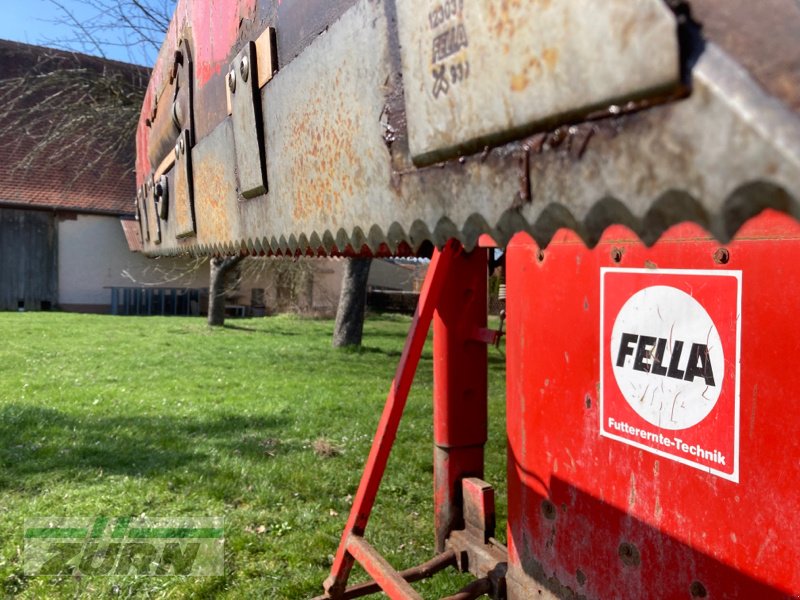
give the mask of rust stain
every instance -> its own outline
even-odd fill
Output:
[[[635,17],[631,17],[624,22],[621,29],[621,45],[623,50],[627,49],[630,44],[632,35],[635,29],[637,22]]]
[[[353,196],[358,183],[351,174],[357,171],[361,161],[353,141],[358,138],[352,134],[358,127],[358,119],[342,107],[329,107],[325,110],[313,105],[293,118],[291,125],[291,147],[289,155],[294,157],[291,168],[292,187],[295,191],[292,213],[295,220],[300,221],[327,215],[331,219],[344,212],[343,206],[347,198]],[[337,85],[326,94],[331,98],[339,97],[336,92]],[[347,79],[337,75],[335,82]],[[330,117],[321,118],[322,114]],[[337,223],[331,222],[332,228]]]
[[[558,61],[559,53],[556,48],[545,48],[542,52],[540,56],[533,56],[529,59],[525,68],[522,72],[512,75],[510,85],[511,92],[522,92],[526,90],[531,83],[531,79],[528,75],[540,75],[545,68],[550,72],[554,71]]]
[[[555,48],[545,48],[542,53],[542,60],[549,71],[553,71],[557,64],[559,56],[559,51]]]
[[[515,37],[518,20],[524,16],[523,10],[531,10],[530,4],[535,4],[534,10],[547,10],[550,6],[553,0],[533,0],[529,2],[525,2],[522,0],[502,0],[498,4],[493,2],[488,4],[488,21],[490,24],[488,28],[497,38],[504,35],[510,38]]]
[[[198,236],[205,243],[211,242],[216,243],[229,239],[233,230],[232,214],[236,210],[235,181],[235,176],[230,170],[226,169],[226,161],[209,154],[201,160],[196,160],[194,168],[195,212]]]
[[[522,72],[512,75],[510,87],[513,92],[522,92],[530,85],[531,81],[529,75],[537,75],[541,74],[542,68],[541,61],[536,56],[532,56],[529,60]]]
[[[525,73],[520,73],[512,76],[511,83],[511,90],[515,92],[521,92],[525,90],[529,85],[530,81]]]
[[[628,504],[629,508],[634,508],[636,501],[636,481],[635,474],[631,473],[630,487],[629,494]]]

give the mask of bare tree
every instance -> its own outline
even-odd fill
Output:
[[[148,76],[144,69],[112,66],[64,52],[51,51],[37,54],[34,64],[24,72],[11,74],[0,81],[0,131],[17,135],[3,135],[3,139],[13,139],[17,166],[23,170],[45,160],[51,168],[70,167],[75,182],[87,173],[104,173],[107,169],[123,170],[122,176],[133,172],[134,134]]]
[[[210,274],[208,320],[209,326],[223,326],[225,321],[225,303],[226,297],[233,284],[232,277],[236,273],[236,268],[246,256],[240,255],[226,257],[215,257],[210,260]]]
[[[48,46],[68,50],[75,50],[106,58],[114,49],[123,49],[127,55],[129,63],[152,66],[163,41],[176,4],[176,0],[83,0],[81,14],[77,13],[61,0],[47,0],[58,9],[58,15],[53,21],[60,25],[65,25],[70,33],[63,37],[43,40]]]
[[[151,65],[165,35],[176,0],[85,0],[80,17],[61,0],[48,0],[60,13],[55,20],[71,32],[61,39],[44,40],[55,49],[47,51],[21,47],[16,52],[31,54],[23,60],[7,60],[0,68],[0,133],[13,133],[2,138],[15,140],[15,164],[23,169],[43,160],[55,168],[64,166],[72,170],[74,182],[87,173],[103,173],[110,169],[123,176],[133,172],[135,153],[135,133],[151,68],[104,60],[113,47],[125,48],[131,61],[141,64]],[[101,58],[77,55],[78,50]]]
[[[372,258],[351,258],[346,261],[343,277],[340,298],[337,310],[333,336],[333,347],[356,346],[361,345],[366,305],[367,284]]]

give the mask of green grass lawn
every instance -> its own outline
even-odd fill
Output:
[[[406,317],[371,316],[365,324],[364,348],[358,352],[331,349],[332,321],[280,317],[229,321],[230,327],[211,331],[200,318],[118,317],[47,313],[0,313],[0,593],[22,597],[268,598],[295,599],[317,595],[330,567],[410,322]],[[24,519],[38,516],[115,517],[222,516],[225,520],[225,577],[25,577],[22,567]],[[432,363],[430,340],[423,357],[366,537],[398,570],[424,561],[433,555],[432,500]],[[505,474],[504,363],[500,352],[490,347],[490,441],[487,451],[487,479],[497,487],[498,537],[504,540]],[[468,578],[457,574],[444,574],[414,586],[428,599],[455,592]],[[355,571],[352,580],[364,579],[363,572]]]

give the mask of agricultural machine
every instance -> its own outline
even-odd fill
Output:
[[[434,246],[429,273],[323,596],[342,600],[381,590],[393,598],[420,598],[410,583],[449,566],[473,573],[476,580],[452,598],[800,598],[800,445],[799,370],[800,190],[800,4],[795,0],[485,0],[180,0],[149,84],[137,133],[137,214],[147,254],[409,256]],[[367,541],[367,524],[429,327],[434,329],[434,496],[437,555],[424,565],[399,573]],[[487,425],[487,348],[500,334],[487,328],[487,254],[504,249],[507,287],[507,546],[494,539],[494,491],[482,478]],[[348,588],[348,574],[358,561],[374,580]]]

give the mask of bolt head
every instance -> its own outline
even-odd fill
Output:
[[[235,73],[232,69],[228,74],[227,78],[228,84],[229,89],[231,93],[235,93],[236,83],[236,77]]]
[[[247,56],[243,56],[240,65],[240,72],[243,82],[247,82],[249,75],[249,61]]]

